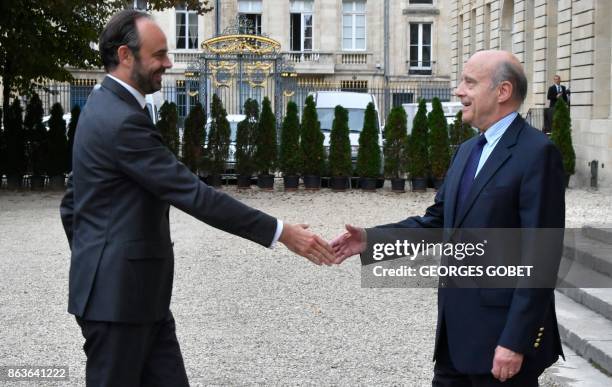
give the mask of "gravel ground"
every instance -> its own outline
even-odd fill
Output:
[[[205,225],[173,208],[171,218],[176,260],[174,293],[172,307],[191,385],[390,385],[431,386],[436,300],[436,289],[361,289],[360,284],[360,266],[356,257],[337,267],[317,267],[280,246],[271,251]],[[83,340],[74,318],[66,313],[69,252],[59,218],[60,193],[0,193],[0,365],[64,365],[70,368],[70,380],[56,385],[83,385],[85,358],[81,348]],[[339,233],[346,222],[365,226],[398,220],[410,214],[420,214],[433,200],[434,192],[396,194],[383,190],[376,193],[333,193],[325,190],[315,194],[303,192],[292,193],[251,191],[239,193],[232,187],[224,190],[245,202],[289,222],[308,222],[313,230],[328,240]],[[612,223],[612,197],[611,193],[569,189],[567,195],[567,225],[577,227],[587,223]],[[544,375],[542,385],[553,386]]]

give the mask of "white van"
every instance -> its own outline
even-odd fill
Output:
[[[359,144],[359,136],[362,130],[364,121],[364,114],[367,106],[370,102],[374,103],[376,113],[379,144],[382,153],[382,146],[383,142],[382,133],[382,126],[379,112],[376,100],[372,94],[352,92],[330,91],[319,91],[310,94],[314,97],[316,108],[322,131],[324,135],[324,145],[327,152],[329,149],[331,129],[334,118],[334,111],[337,104],[347,109],[349,118],[349,135],[351,147],[351,156],[353,165],[356,163]]]
[[[455,117],[457,113],[461,110],[463,106],[461,102],[442,102],[443,111],[448,125],[454,123]],[[402,106],[406,112],[407,120],[407,131],[409,135],[412,133],[412,126],[414,118],[418,109],[418,103],[410,103],[406,104],[402,104]],[[426,105],[428,115],[432,110],[432,103],[428,102]]]

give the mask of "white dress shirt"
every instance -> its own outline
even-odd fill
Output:
[[[475,176],[477,176],[479,172],[493,151],[499,141],[505,132],[517,116],[519,114],[516,112],[512,112],[501,119],[495,123],[483,133],[488,142],[484,146],[478,165]]]

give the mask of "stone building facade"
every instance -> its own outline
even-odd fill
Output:
[[[597,160],[599,186],[612,188],[612,106],[611,101],[612,75],[612,22],[612,1],[601,0],[452,0],[450,5],[452,40],[452,86],[456,86],[461,73],[463,63],[476,51],[486,49],[505,49],[513,52],[523,64],[530,84],[528,95],[521,113],[526,114],[530,109],[534,111],[548,106],[546,94],[555,74],[560,75],[563,84],[571,90],[571,106],[573,141],[576,152],[576,174],[572,184],[583,186],[589,185],[591,178],[591,161]]]

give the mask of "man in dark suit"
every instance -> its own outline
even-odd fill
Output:
[[[566,87],[560,84],[561,80],[560,75],[554,75],[554,84],[548,88],[547,98],[549,101],[549,107],[552,109],[559,98],[563,99],[566,105],[569,101],[567,92]]]
[[[427,209],[424,216],[414,216],[397,223],[378,226],[397,228],[442,228],[449,230],[475,228],[564,229],[564,197],[563,170],[559,152],[546,136],[529,125],[517,112],[527,93],[527,81],[520,63],[512,54],[502,51],[481,51],[472,56],[465,65],[460,83],[455,92],[463,105],[463,120],[480,130],[480,134],[460,145],[453,159],[443,185],[436,195],[434,204]],[[539,375],[562,355],[562,351],[555,313],[553,288],[450,288],[441,283],[438,293],[438,318],[434,356],[435,362],[433,386],[537,386]],[[338,264],[351,255],[365,252],[367,238],[381,229],[367,230],[347,225],[347,231],[332,241]],[[372,263],[372,258],[362,254],[362,264]],[[553,258],[558,266],[560,255]]]
[[[173,206],[212,226],[270,248],[277,241],[317,264],[330,264],[334,257],[330,246],[303,225],[285,224],[271,216],[247,206],[227,195],[207,186],[174,157],[164,144],[145,107],[145,95],[159,90],[163,73],[170,67],[166,39],[162,31],[146,13],[126,9],[113,16],[101,34],[99,46],[103,64],[108,74],[100,87],[92,92],[80,116],[73,154],[73,170],[61,208],[61,216],[72,252],[69,279],[69,313],[74,314],[85,338],[84,350],[87,356],[86,375],[87,386],[187,386],[188,382],[175,330],[174,319],[169,308],[172,289],[174,258],[169,223],[169,205]]]

